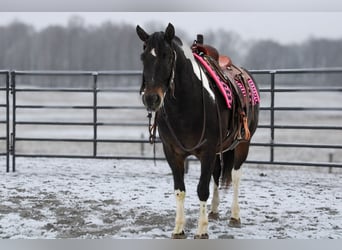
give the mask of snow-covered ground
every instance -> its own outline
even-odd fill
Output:
[[[0,238],[169,238],[174,227],[175,203],[172,176],[167,163],[163,161],[157,162],[156,166],[150,161],[62,159],[42,158],[17,158],[16,173],[5,173],[5,158],[0,156]],[[240,192],[240,200],[242,227],[238,229],[228,227],[228,221],[232,199],[232,190],[221,190],[220,220],[209,222],[209,238],[266,239],[296,238],[303,239],[342,239],[342,169],[333,169],[333,173],[328,173],[328,169],[310,167],[306,168],[252,165],[245,165],[243,169],[243,175]],[[92,127],[17,125],[17,137],[42,138],[66,138],[91,139],[94,131]],[[275,117],[276,124],[337,126],[342,123],[342,113],[334,111],[311,111],[301,112],[277,111]],[[327,93],[276,93],[276,106],[311,107],[341,107],[341,92]],[[73,154],[92,155],[92,143],[31,142],[17,141],[16,152],[30,154]],[[293,130],[275,130],[275,143],[303,143],[341,145],[342,130],[316,131]],[[17,121],[47,121],[92,122],[94,110],[49,110],[17,109]],[[59,93],[40,94],[17,92],[17,105],[92,105],[92,98],[91,94]],[[342,163],[342,149],[275,148],[275,160],[290,161],[327,162],[331,154],[333,162]],[[198,162],[190,162],[190,172],[186,176],[187,195],[185,204],[187,221],[186,230],[188,238],[192,238],[196,230],[199,207],[196,190],[199,174]],[[153,156],[152,147],[145,145],[143,149],[140,144],[119,144],[98,143],[98,155],[138,155]],[[145,110],[113,110],[99,109],[98,114],[99,122],[147,122]],[[140,139],[142,134],[147,137],[147,127],[122,127],[98,126],[98,139]],[[98,102],[102,106],[123,105],[142,106],[138,93],[119,93],[114,95],[109,93],[99,93]],[[248,160],[269,160],[269,148],[251,147]],[[270,142],[270,130],[258,128],[252,142]],[[270,116],[268,111],[262,111],[259,124],[270,124]],[[262,93],[262,106],[269,106],[269,94]],[[0,138],[5,130],[5,125],[0,125]],[[0,152],[4,152],[5,142],[0,142]],[[160,144],[157,148],[157,156],[162,156]]]
[[[153,238],[169,238],[173,229],[175,210],[172,175],[166,162],[160,161],[155,165],[150,161],[102,160],[27,158],[17,158],[17,173],[1,173],[0,186],[0,238],[35,238],[130,238]],[[232,190],[221,189],[220,218],[216,221],[210,221],[209,230],[210,238],[263,239],[280,239],[287,238],[310,239],[342,239],[342,171],[334,168],[332,174],[325,168],[297,168],[267,167],[245,165],[240,190],[240,200],[242,227],[237,229],[228,227],[229,210],[232,199]],[[187,195],[185,204],[187,221],[186,230],[188,238],[192,238],[196,230],[199,207],[196,190],[199,174],[199,167],[196,162],[192,162],[186,178]],[[4,169],[4,160],[0,158],[0,169]]]

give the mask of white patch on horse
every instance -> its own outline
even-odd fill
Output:
[[[157,57],[157,55],[155,49],[156,48],[152,48],[150,52],[152,56]]]
[[[208,226],[207,206],[207,203],[204,201],[200,201],[200,213],[198,222],[198,226],[197,235],[201,236],[202,235],[207,234]]]
[[[175,190],[176,204],[176,212],[175,227],[173,231],[173,234],[180,234],[184,231],[185,221],[184,205],[185,195],[185,191]]]
[[[233,200],[231,210],[231,217],[237,220],[241,219],[240,218],[240,210],[238,201],[239,187],[240,181],[242,174],[242,173],[241,169],[237,170],[232,169],[232,177],[233,195]]]
[[[201,67],[199,66],[197,62],[196,62],[191,50],[190,50],[189,46],[182,46],[183,52],[184,50],[184,55],[191,61],[193,70],[198,79],[203,81],[202,82],[203,86],[209,94],[210,98],[211,96],[213,100],[215,100],[215,96],[214,92],[210,88],[208,79],[205,73]]]
[[[220,202],[219,195],[218,187],[214,181],[213,188],[213,195],[211,205],[211,212],[215,214],[216,214],[220,211],[218,211],[218,207]]]

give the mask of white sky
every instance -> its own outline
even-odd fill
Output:
[[[342,39],[342,12],[0,12],[0,25],[5,25],[15,20],[20,20],[25,22],[31,24],[38,29],[42,29],[52,24],[67,25],[68,21],[71,16],[77,15],[83,17],[87,25],[99,25],[106,21],[121,22],[144,26],[148,22],[155,21],[160,22],[166,25],[169,22],[189,33],[189,37],[195,37],[197,33],[202,33],[210,29],[219,29],[221,28],[238,32],[245,39],[272,39],[284,44],[300,42],[312,37],[319,38],[323,38]]]

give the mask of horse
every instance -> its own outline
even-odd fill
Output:
[[[191,155],[197,158],[200,163],[200,176],[197,188],[197,192],[199,200],[199,213],[198,224],[194,239],[208,239],[208,217],[218,218],[219,194],[218,190],[220,183],[232,184],[234,190],[229,225],[237,227],[241,225],[239,204],[238,199],[239,185],[241,177],[241,165],[247,158],[251,138],[255,131],[258,123],[259,103],[247,102],[245,109],[246,113],[244,119],[244,123],[240,123],[241,119],[237,106],[240,98],[232,94],[231,109],[227,108],[224,99],[215,89],[213,79],[195,58],[190,46],[185,46],[180,38],[175,35],[175,28],[170,22],[165,30],[149,34],[137,24],[136,29],[137,35],[143,42],[143,51],[141,55],[142,67],[142,83],[140,91],[143,103],[149,114],[155,113],[155,123],[150,126],[152,137],[156,134],[155,129],[157,129],[162,144],[165,157],[172,171],[176,204],[175,226],[172,233],[171,238],[178,239],[183,239],[187,237],[185,233],[185,218],[184,203],[186,195],[186,190],[184,181],[185,169],[185,159]],[[211,176],[214,181],[210,214],[207,213],[207,204],[209,197]],[[254,94],[258,96],[258,89],[255,83]],[[248,72],[249,81],[255,82]]]

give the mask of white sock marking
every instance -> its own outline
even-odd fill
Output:
[[[199,216],[198,225],[197,235],[202,235],[207,234],[208,224],[207,207],[207,202],[203,201],[200,201],[200,212]]]
[[[176,212],[175,227],[173,233],[175,234],[179,234],[183,232],[185,223],[184,203],[185,197],[185,192],[183,191],[177,190],[175,191],[176,203]]]
[[[220,201],[218,187],[214,181],[213,188],[213,195],[211,205],[211,212],[216,214],[216,213],[220,212],[218,210],[218,208]]]
[[[237,170],[232,169],[232,176],[233,194],[233,200],[231,210],[231,217],[238,220],[239,218],[240,220],[240,210],[238,201],[239,189],[240,180],[242,175],[242,173],[241,169]]]

